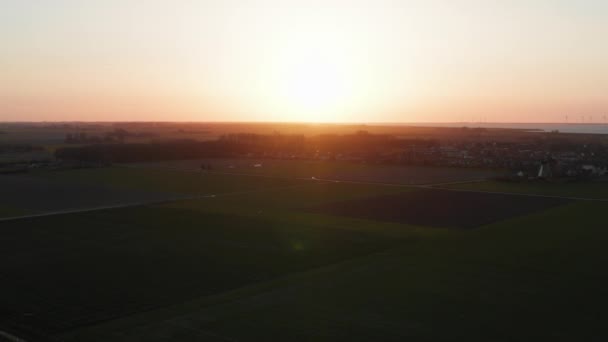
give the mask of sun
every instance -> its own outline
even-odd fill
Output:
[[[297,45],[286,48],[278,54],[273,65],[274,69],[271,90],[273,100],[281,112],[286,121],[315,122],[336,122],[341,120],[356,96],[355,91],[357,82],[353,78],[356,72],[352,65],[352,56],[339,47],[334,46],[320,36],[304,40],[300,39]]]
[[[281,93],[284,101],[291,109],[300,121],[331,121],[333,116],[338,115],[341,108],[345,106],[349,99],[350,92],[346,74],[339,64],[326,59],[312,59],[302,60],[285,73]]]

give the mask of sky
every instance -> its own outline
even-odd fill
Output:
[[[513,0],[509,1],[487,0],[293,0],[198,0],[130,0],[1,0],[0,5],[0,121],[278,121],[333,122],[560,122],[603,121],[608,112],[608,0]]]

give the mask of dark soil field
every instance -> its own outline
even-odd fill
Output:
[[[105,184],[101,182],[96,184],[84,184],[72,182],[68,180],[62,181],[49,180],[37,177],[0,175],[0,203],[4,203],[15,209],[21,209],[33,213],[90,208],[140,202],[157,201],[177,197],[170,193],[138,190],[119,188]]]
[[[391,195],[333,203],[313,208],[312,211],[319,213],[409,224],[419,226],[469,229],[519,216],[527,215],[571,202],[565,199],[530,197],[526,196],[434,190],[428,190],[414,191]]]

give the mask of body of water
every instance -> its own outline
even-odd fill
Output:
[[[554,123],[406,123],[397,125],[412,126],[443,127],[447,127],[492,128],[514,129],[533,130],[544,131],[548,132],[557,130],[563,133],[603,134],[608,134],[608,124],[576,124]]]

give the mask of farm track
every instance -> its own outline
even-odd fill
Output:
[[[212,174],[242,176],[282,179],[289,180],[302,180],[323,182],[330,183],[343,183],[350,184],[373,185],[423,189],[431,189],[447,191],[472,193],[491,194],[512,196],[517,197],[517,196],[567,200],[580,201],[603,202],[608,202],[608,198],[595,198],[572,196],[544,195],[540,194],[519,193],[509,192],[493,191],[475,190],[451,188],[445,187],[448,185],[454,185],[483,182],[489,179],[479,179],[462,181],[422,184],[410,184],[364,181],[360,181],[337,179],[320,178],[312,177],[294,177],[267,175],[252,173],[222,172],[220,171],[204,171]],[[185,172],[201,172],[200,170],[174,167],[153,167],[159,169],[166,169]],[[145,166],[122,165],[121,167],[134,168],[149,168]]]
[[[1,330],[0,331],[0,340],[2,340],[12,342],[26,342],[26,341],[20,338],[8,333]]]
[[[273,191],[304,186],[304,184],[298,184],[282,187],[276,187],[261,189],[215,194],[210,194],[187,196],[181,196],[158,200],[141,201],[124,203],[112,205],[99,206],[87,208],[71,209],[38,213],[25,215],[0,218],[0,222],[8,222],[43,217],[81,213],[105,210],[135,207],[151,205],[158,205],[176,202],[229,196],[269,191]]]

